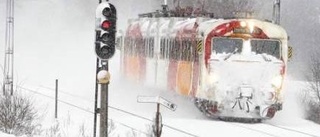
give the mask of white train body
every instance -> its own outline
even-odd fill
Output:
[[[254,118],[261,119],[272,118],[277,110],[281,110],[282,106],[282,87],[287,67],[288,37],[285,30],[281,27],[272,23],[253,19],[232,19],[228,20],[203,18],[139,18],[141,19],[130,20],[128,28],[120,41],[122,73],[127,78],[142,84],[158,86],[177,93],[194,98],[196,106],[207,115],[213,117],[223,117]]]

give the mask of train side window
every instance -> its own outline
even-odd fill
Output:
[[[152,58],[154,57],[154,38],[150,38],[149,41],[149,57]]]
[[[151,55],[151,43],[150,45],[151,41],[151,38],[148,38],[148,55],[147,55],[150,59]]]
[[[182,42],[181,49],[180,50],[182,54],[181,55],[181,60],[186,61],[190,61],[190,47],[189,40],[185,38],[181,40],[183,41]]]
[[[146,57],[147,54],[146,53],[147,49],[146,51],[147,47],[146,42],[146,38],[143,38],[142,41],[143,48],[141,52],[142,52],[144,58],[145,57]]]
[[[181,60],[184,61],[185,61],[186,57],[186,46],[185,39],[182,39],[181,44],[182,42],[181,47],[179,51],[181,51]]]
[[[186,57],[186,61],[191,61],[192,55],[191,50],[192,52],[191,48],[191,44],[190,41],[191,43],[190,39],[187,39],[186,42],[186,46],[187,50],[186,48],[187,52],[186,50],[187,53]]]
[[[160,41],[160,59],[163,59],[164,57],[164,56],[165,50],[164,52],[165,48],[164,50],[165,46],[165,39],[162,38]]]
[[[168,59],[169,55],[169,40],[167,37],[165,40],[165,58]]]
[[[192,44],[193,40],[189,40],[188,42],[190,47],[190,61],[194,61],[194,44]]]
[[[169,49],[169,59],[172,60],[173,59],[173,55],[174,51],[173,53],[174,41],[175,43],[174,39],[171,38],[170,40]]]
[[[147,57],[149,57],[149,38],[146,38],[145,41],[144,45],[145,43],[146,56]]]
[[[183,52],[180,51],[183,51],[183,43],[181,42],[183,42],[181,38],[179,41],[178,39],[178,41],[177,52],[176,50],[177,54],[177,60],[182,60],[182,58]]]
[[[174,39],[171,40],[173,41],[172,50],[171,49],[172,53],[171,55],[173,60],[177,59],[176,58],[175,49],[177,47],[176,42],[176,40]]]
[[[180,60],[181,58],[180,59],[181,52],[178,52],[182,50],[180,50],[181,48],[179,47],[181,47],[179,39],[176,38],[175,40],[174,51],[174,59],[176,60]]]
[[[132,49],[131,47],[132,55],[135,56],[136,56],[136,38],[133,38],[132,41]]]
[[[133,41],[131,36],[129,39],[128,53],[130,55],[132,55]]]
[[[138,54],[136,55],[143,57],[144,57],[144,46],[143,39],[142,38],[138,38],[137,40],[137,44]]]
[[[127,49],[129,44],[128,43],[128,39],[127,35],[124,39],[124,45],[123,49],[125,54],[127,54]]]
[[[186,61],[190,61],[191,52],[189,51],[191,51],[190,48],[189,39],[186,39],[185,42],[186,46],[185,49],[186,47],[185,52],[186,52],[185,55],[185,59]]]
[[[197,41],[195,38],[191,43],[192,43],[193,47],[192,45],[193,57],[193,61],[197,62],[198,60],[199,55]]]

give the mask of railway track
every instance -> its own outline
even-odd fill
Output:
[[[263,135],[273,137],[287,137],[285,136],[292,137],[320,137],[320,133],[319,135],[314,135],[316,134],[309,133],[286,127],[284,127],[276,125],[264,123],[257,124],[239,123],[230,123],[231,125],[243,128],[247,130],[250,130],[254,132],[257,132]]]

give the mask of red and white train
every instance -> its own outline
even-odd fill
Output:
[[[186,96],[193,98],[197,107],[208,116],[216,118],[225,118],[268,119],[273,117],[277,111],[282,109],[282,93],[283,81],[286,75],[288,56],[288,37],[286,31],[280,26],[266,21],[262,21],[254,19],[225,19],[199,18],[162,17],[156,18],[142,17],[137,19],[130,20],[128,27],[124,35],[120,37],[119,41],[121,56],[121,71],[125,77],[131,80],[148,85],[155,85],[180,94]]]

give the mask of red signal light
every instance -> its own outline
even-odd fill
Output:
[[[111,26],[111,22],[107,20],[106,20],[104,21],[103,21],[101,25],[102,29],[106,30],[110,28]]]

